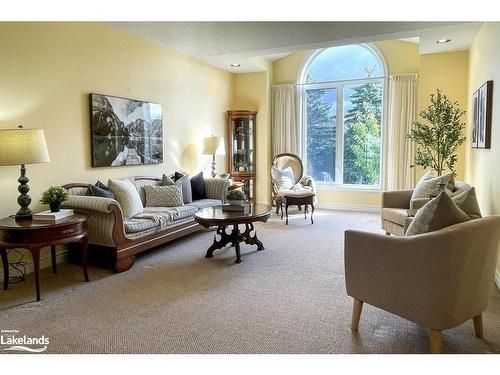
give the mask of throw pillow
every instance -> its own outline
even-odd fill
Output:
[[[446,188],[451,192],[454,188],[454,174],[451,172],[447,174],[440,176],[433,176],[432,172],[428,172],[418,181],[412,194],[411,200],[422,198],[429,198],[432,191],[439,187],[439,183],[445,183],[447,184]]]
[[[477,198],[474,187],[472,187],[467,190],[451,198],[454,203],[472,219],[477,219],[482,217],[478,203]]]
[[[200,172],[200,173],[192,177],[190,181],[191,185],[192,197],[193,200],[205,199],[208,197],[206,196],[205,181],[203,176],[203,172]]]
[[[192,203],[192,197],[191,184],[188,173],[184,175],[177,172],[175,172],[174,178],[175,184],[181,187],[182,189],[183,198],[183,202],[186,204],[188,203]]]
[[[161,185],[164,186],[168,186],[175,185],[175,182],[168,176],[164,174],[163,173],[162,181]]]
[[[292,168],[288,167],[284,169],[280,169],[276,167],[272,166],[272,170],[271,171],[273,180],[275,185],[278,190],[290,189],[295,185],[295,180]]]
[[[147,185],[144,188],[146,199],[146,207],[177,207],[183,205],[183,200],[182,191],[181,187],[176,185],[162,186],[151,186]]]
[[[414,217],[405,234],[407,236],[415,235],[435,231],[452,225],[470,220],[469,216],[458,207],[452,200],[447,193],[443,191],[436,198],[431,200],[421,208],[417,212]]]
[[[86,193],[86,196],[92,196],[108,198],[115,199],[113,192],[111,192],[104,184],[100,184],[106,188],[104,188],[98,187],[96,183],[96,185],[88,184],[88,189]]]
[[[125,219],[129,219],[134,216],[143,212],[143,207],[141,199],[139,193],[133,184],[130,180],[111,180],[111,178],[108,182],[108,186],[115,196],[122,209],[123,215]]]

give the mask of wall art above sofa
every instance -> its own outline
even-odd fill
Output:
[[[154,103],[100,94],[92,93],[89,95],[90,103],[91,147],[92,167],[98,167],[151,164],[163,163],[163,109],[161,104]]]

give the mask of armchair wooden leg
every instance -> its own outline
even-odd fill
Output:
[[[386,231],[385,234],[389,236],[391,235],[391,233]]]
[[[476,337],[481,338],[483,338],[483,327],[482,316],[481,314],[479,315],[474,317],[473,320],[475,332]]]
[[[431,351],[432,354],[441,354],[442,350],[442,331],[440,330],[435,329],[431,329],[430,341]]]
[[[358,329],[361,313],[362,311],[363,301],[354,298],[354,302],[352,316],[351,329],[355,331],[359,330]]]

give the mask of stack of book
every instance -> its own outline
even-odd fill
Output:
[[[250,213],[251,209],[251,204],[249,203],[243,203],[245,204],[237,205],[232,205],[226,204],[222,205],[222,209],[223,211],[232,212],[236,212],[246,214]]]
[[[67,217],[73,215],[73,210],[71,209],[61,209],[60,211],[56,212],[52,212],[49,210],[33,214],[33,219],[37,220],[54,222],[56,221]]]

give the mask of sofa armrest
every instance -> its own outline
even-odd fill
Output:
[[[410,203],[411,197],[413,193],[413,189],[409,190],[384,191],[382,194],[382,208],[399,208],[406,209],[410,208]]]
[[[205,187],[207,198],[212,199],[220,199],[224,204],[226,195],[230,186],[230,183],[228,179],[218,178],[205,178]]]
[[[126,238],[123,225],[123,214],[120,205],[116,200],[105,198],[90,196],[69,195],[69,199],[61,205],[65,208],[71,208],[75,211],[84,213],[88,215],[87,225],[88,239],[91,244],[114,247]]]

